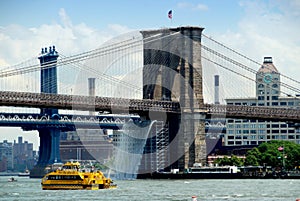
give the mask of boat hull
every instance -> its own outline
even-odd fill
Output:
[[[100,184],[86,185],[64,184],[52,184],[46,185],[48,184],[42,184],[42,189],[45,190],[91,190],[108,189],[115,188],[117,187],[113,185],[107,186],[109,187],[104,187],[104,186]]]
[[[95,171],[92,169],[80,169],[80,163],[76,162],[66,162],[63,166],[58,168],[57,170],[49,173],[44,176],[42,180],[41,185],[43,190],[90,190],[107,189],[117,187],[113,183],[111,179],[105,177],[103,173],[99,170]]]

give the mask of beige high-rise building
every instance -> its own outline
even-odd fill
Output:
[[[232,119],[226,119],[226,133],[224,138],[225,146],[259,145],[263,142],[274,140],[286,140],[293,141],[300,144],[300,129],[293,124],[290,124],[286,122],[275,122],[262,120]],[[280,90],[281,86],[280,78],[280,74],[274,65],[271,57],[264,57],[264,62],[256,74],[256,97],[241,99],[243,98],[235,99],[226,99],[226,103],[229,105],[237,105],[260,106],[289,107],[300,108],[300,99],[299,95],[293,96],[281,96]]]

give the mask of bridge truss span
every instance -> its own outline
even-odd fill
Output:
[[[210,104],[206,104],[205,106],[205,110],[207,113],[207,115],[222,116],[226,116],[226,118],[237,118],[246,119],[244,118],[253,119],[260,119],[281,121],[288,122],[290,121],[295,122],[300,122],[300,113],[299,109],[288,108],[278,107],[271,107],[257,106],[235,105],[222,105]]]
[[[0,96],[1,106],[29,107],[34,108],[47,108],[66,109],[71,110],[94,111],[125,112],[136,113],[146,111],[180,113],[180,107],[178,102],[165,101],[149,100],[127,99],[119,98],[101,97],[97,97],[73,95],[52,94],[44,93],[38,93],[18,92],[6,91],[4,92],[0,92]]]

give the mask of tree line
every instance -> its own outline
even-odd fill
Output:
[[[278,168],[288,170],[300,169],[300,145],[289,141],[275,140],[273,141],[265,142],[247,152],[245,159],[240,158],[234,155],[230,157],[226,157],[217,159],[215,163],[219,165],[224,165],[247,166],[270,166],[274,168]]]

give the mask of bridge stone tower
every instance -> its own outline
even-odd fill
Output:
[[[196,27],[179,27],[175,28],[171,28],[141,31],[144,41],[143,91],[143,99],[167,100],[172,101],[180,101],[181,115],[168,113],[166,122],[169,126],[169,155],[171,163],[169,168],[178,168],[182,170],[191,166],[195,163],[206,163],[205,127],[204,122],[205,117],[199,109],[204,104],[202,90],[202,77],[201,54],[201,35],[204,28]],[[160,115],[156,115],[158,119]]]
[[[39,131],[40,143],[39,158],[36,166],[31,173],[30,177],[39,177],[44,174],[45,168],[48,165],[52,164],[56,162],[61,162],[60,155],[59,144],[60,146],[60,129],[52,126],[50,127],[44,126],[46,127],[41,127],[36,129]],[[41,88],[41,93],[48,93],[57,94],[57,71],[56,66],[58,55],[57,51],[55,50],[55,46],[49,47],[49,51],[47,51],[47,48],[43,48],[41,54],[39,58],[41,67],[41,82],[40,80]],[[58,109],[46,108],[41,108],[41,115],[49,116],[53,120],[59,120]]]

